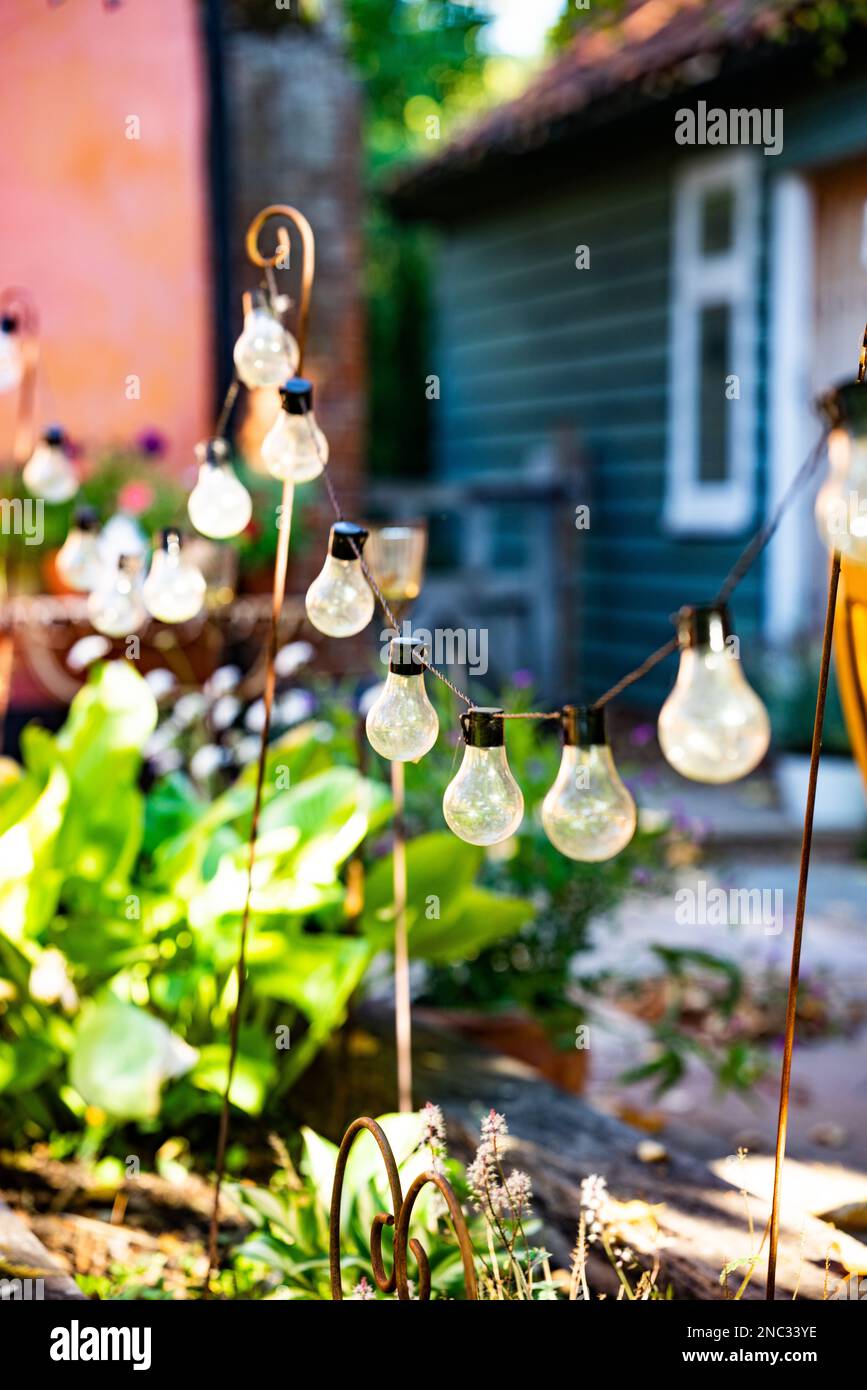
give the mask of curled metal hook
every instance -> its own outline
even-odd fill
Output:
[[[302,247],[301,285],[299,294],[297,339],[301,356],[298,367],[300,372],[306,343],[309,309],[315,270],[315,238],[309,222],[303,214],[289,205],[273,204],[265,207],[258,212],[249,225],[245,241],[246,252],[250,262],[267,273],[276,268],[288,268],[289,258],[289,241],[285,228],[281,227],[278,232],[278,247],[273,256],[264,256],[259,247],[259,238],[265,224],[273,218],[280,217],[291,223],[298,232]]]
[[[440,1174],[426,1171],[416,1176],[404,1200],[394,1153],[382,1128],[370,1117],[358,1117],[348,1128],[339,1149],[335,1172],[330,1213],[329,1249],[332,1298],[337,1302],[343,1299],[341,1274],[340,1231],[341,1198],[346,1166],[351,1148],[358,1135],[366,1129],[376,1140],[385,1165],[391,1194],[393,1214],[377,1213],[372,1224],[370,1242],[373,1276],[377,1286],[384,1294],[396,1290],[401,1301],[410,1301],[408,1281],[408,1250],[412,1250],[419,1272],[418,1300],[426,1301],[430,1299],[431,1283],[429,1262],[424,1248],[418,1240],[409,1238],[409,1225],[414,1205],[422,1189],[429,1184],[435,1185],[444,1198],[459,1244],[463,1265],[467,1300],[478,1300],[473,1251],[465,1219],[456,1196],[448,1181]],[[394,1265],[390,1276],[386,1274],[382,1256],[382,1233],[385,1226],[395,1226]]]

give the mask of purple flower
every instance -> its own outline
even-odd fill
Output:
[[[534,677],[531,670],[523,668],[514,672],[511,679],[512,685],[517,689],[526,689],[532,686]]]
[[[135,439],[135,446],[140,452],[153,457],[161,457],[166,453],[168,441],[162,433],[152,427],[141,432]]]
[[[630,733],[630,742],[636,747],[645,747],[652,741],[655,736],[655,725],[648,723],[635,726]]]

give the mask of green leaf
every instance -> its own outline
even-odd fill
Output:
[[[276,1078],[276,1067],[272,1057],[265,1052],[265,1047],[270,1046],[269,1040],[244,1029],[233,1071],[230,1099],[231,1103],[249,1115],[259,1115]],[[228,1073],[229,1047],[225,1044],[216,1044],[203,1047],[189,1078],[198,1089],[224,1095]]]
[[[57,906],[63,875],[55,866],[54,857],[70,795],[70,783],[62,767],[56,764],[48,776],[47,781],[28,811],[0,837],[0,928],[12,941],[20,941],[23,936],[36,933],[51,919]]]
[[[501,896],[473,885],[483,860],[483,851],[444,832],[434,832],[410,841],[407,846],[407,920],[412,956],[439,962],[470,958],[496,940],[517,933],[533,916],[532,904],[523,899]],[[379,949],[392,948],[394,907],[393,888],[393,860],[391,856],[377,862],[367,878],[362,928]]]
[[[114,1119],[151,1119],[158,1113],[162,1085],[168,1079],[181,1075],[189,1069],[196,1057],[195,1051],[169,1030],[166,1025],[135,1005],[108,996],[87,1009],[78,1028],[70,1060],[69,1074],[72,1084],[86,1102],[99,1107]]]
[[[482,950],[496,941],[514,935],[532,920],[535,910],[527,900],[498,894],[476,887],[467,887],[459,894],[439,920],[424,914],[417,917],[410,930],[410,948],[414,957],[442,964],[475,958]]]

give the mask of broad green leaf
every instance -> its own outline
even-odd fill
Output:
[[[481,950],[499,940],[516,934],[533,918],[534,909],[527,900],[493,893],[485,889],[470,886],[465,888],[449,904],[444,914],[438,919],[425,913],[417,914],[410,930],[410,948],[414,958],[443,963],[475,958]]]
[[[249,1028],[242,1031],[233,1073],[230,1098],[231,1103],[248,1114],[255,1115],[260,1113],[273,1086],[277,1071],[273,1056],[273,1044],[269,1038],[253,1034]],[[223,1096],[228,1073],[229,1046],[221,1043],[203,1047],[189,1078],[196,1087]]]
[[[63,877],[53,858],[70,796],[69,781],[62,767],[55,765],[45,785],[27,812],[0,837],[0,928],[12,941],[20,941],[24,935],[37,933],[51,918],[56,908]]]
[[[87,1103],[99,1107],[114,1119],[151,1119],[158,1113],[162,1086],[165,1081],[189,1070],[198,1055],[158,1019],[134,1005],[107,996],[86,1010],[76,1033],[69,1069],[71,1083]]]

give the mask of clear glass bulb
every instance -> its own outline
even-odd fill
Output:
[[[70,500],[78,492],[79,482],[75,468],[68,454],[64,435],[60,429],[53,427],[46,432],[23,469],[23,480],[28,489],[34,496],[50,503],[57,504]]]
[[[245,314],[243,330],[235,344],[233,357],[239,379],[250,389],[278,386],[294,375],[299,359],[298,345],[294,338],[282,325],[274,314],[264,293],[259,290],[248,299],[245,295]]]
[[[578,862],[599,862],[612,858],[628,845],[635,833],[637,818],[635,802],[618,774],[607,740],[604,711],[567,706],[563,712],[565,742],[558,774],[542,805],[542,823],[549,840],[563,854]]]
[[[164,533],[162,547],[154,552],[148,574],[142,589],[142,594],[147,611],[155,618],[164,623],[183,623],[195,617],[202,610],[206,593],[206,582],[200,570],[183,556],[179,532],[170,529]]]
[[[95,629],[108,637],[119,638],[134,634],[146,623],[148,615],[142,600],[139,579],[139,562],[137,557],[121,556],[115,568],[104,568],[101,580],[89,595],[87,605],[89,618]]]
[[[253,505],[250,493],[237,476],[229,461],[228,443],[222,439],[212,439],[196,445],[196,453],[199,460],[198,480],[188,500],[188,512],[191,522],[200,533],[212,539],[226,539],[240,534],[248,524],[252,515]]]
[[[353,543],[360,553],[368,532],[354,523],[338,522],[331,529],[328,554],[323,569],[308,589],[305,602],[308,618],[316,629],[330,637],[349,637],[363,630],[371,620],[375,606],[374,596],[353,549]]]
[[[460,838],[469,843],[486,846],[500,842],[516,832],[522,821],[524,805],[522,793],[510,770],[506,756],[502,710],[475,707],[461,717],[466,745],[461,768],[446,790],[443,802],[444,817],[449,828]]]
[[[312,404],[313,392],[312,384],[304,378],[296,377],[284,383],[280,390],[282,409],[262,443],[261,454],[271,475],[283,481],[290,479],[297,484],[312,480],[321,474],[329,456],[329,445],[326,437],[316,422]]]
[[[384,757],[393,761],[417,761],[435,745],[439,729],[438,716],[426,693],[423,671],[424,645],[412,639],[393,639],[390,648],[389,672],[384,687],[368,712],[366,719],[366,733],[371,746]]]
[[[22,379],[23,367],[16,329],[17,325],[15,319],[10,316],[4,316],[0,325],[0,393],[12,391],[18,387]]]
[[[70,589],[81,592],[91,591],[99,585],[104,576],[104,564],[98,536],[98,522],[96,512],[90,508],[82,508],[76,514],[73,524],[56,558],[56,570],[63,583]]]
[[[770,743],[770,723],[766,709],[745,678],[740,661],[729,647],[731,633],[725,609],[716,607],[683,608],[677,620],[681,650],[680,666],[674,687],[659,713],[658,740],[666,760],[685,778],[710,783],[725,783],[737,780],[758,767]]]
[[[815,517],[821,539],[831,551],[838,550],[859,564],[867,564],[867,439],[858,435],[850,435],[845,429],[838,427],[833,429],[828,438],[829,475],[816,496]],[[838,394],[845,396],[847,387]],[[857,390],[865,391],[861,385]]]

